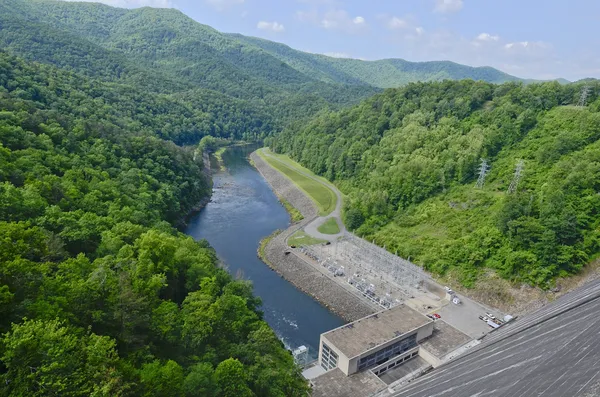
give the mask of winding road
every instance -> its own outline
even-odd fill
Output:
[[[334,185],[327,181],[325,181],[297,167],[293,167],[293,170],[329,188],[336,196],[336,207],[331,213],[325,216],[321,216],[317,217],[305,226],[304,231],[309,235],[315,238],[332,242],[343,236],[345,234],[346,230],[341,218],[341,210],[343,202],[341,193]],[[318,229],[323,223],[332,218],[336,219],[340,232],[336,234],[324,234],[318,231]],[[287,167],[291,166],[283,162],[263,149],[259,149],[260,154],[273,160]],[[316,203],[313,204],[317,207]]]

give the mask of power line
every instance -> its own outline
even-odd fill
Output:
[[[585,107],[587,103],[587,100],[591,90],[591,86],[587,85],[583,87],[577,107]]]
[[[487,159],[481,159],[481,164],[479,170],[479,176],[475,187],[480,189],[483,188],[484,182],[485,184],[485,179],[489,171],[490,167],[488,164]]]
[[[524,168],[524,162],[523,160],[519,160],[516,167],[514,176],[512,181],[508,189],[508,193],[510,194],[515,193],[518,187],[519,182],[522,177],[522,172]]]

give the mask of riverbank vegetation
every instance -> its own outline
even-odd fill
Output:
[[[281,230],[275,230],[272,234],[264,238],[260,241],[259,246],[257,252],[258,257],[264,262],[271,267],[272,267],[270,263],[267,260],[265,254],[265,250],[270,241],[282,232]]]
[[[304,217],[299,210],[298,210],[293,206],[288,201],[283,198],[278,196],[278,198],[281,203],[284,207],[290,216],[291,222],[294,223],[298,222],[304,219]]]
[[[328,218],[323,224],[318,227],[318,230],[320,233],[333,235],[336,234],[340,233],[340,230],[336,219],[334,218]]]
[[[269,153],[262,150],[257,151],[258,155],[272,167],[279,171],[289,179],[312,199],[318,207],[320,215],[325,216],[329,214],[335,209],[337,202],[337,197],[333,191],[322,183],[314,179],[318,176],[313,176],[311,171],[303,171],[300,166],[296,166],[290,159],[280,159],[284,156],[275,157]]]
[[[436,274],[452,276],[466,286],[473,286],[481,273],[493,271],[508,280],[546,287],[557,277],[576,273],[600,252],[600,195],[600,102],[598,95],[600,84],[589,81],[590,92],[586,107],[576,107],[584,84],[562,85],[555,83],[525,85],[510,83],[498,86],[482,82],[464,81],[446,83],[420,83],[384,92],[351,109],[322,115],[312,122],[293,125],[271,141],[274,151],[286,153],[318,174],[332,180],[349,196],[344,213],[346,225],[350,230],[417,262]],[[482,189],[475,186],[482,158],[491,166]],[[523,171],[513,192],[508,190],[521,160]]]
[[[190,153],[163,139],[156,125],[152,94],[118,95],[120,88],[41,64],[32,64],[0,52],[0,335],[0,394],[8,396],[37,396],[58,395],[81,396],[306,396],[308,388],[288,352],[262,318],[259,299],[253,296],[250,283],[236,280],[218,266],[215,252],[205,241],[197,242],[172,227],[210,192],[210,184],[202,172],[202,163]]]

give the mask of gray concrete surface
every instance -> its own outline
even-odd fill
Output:
[[[458,305],[450,303],[441,308],[437,313],[441,315],[442,319],[455,328],[475,339],[480,338],[491,331],[492,329],[487,323],[479,319],[478,315],[485,315],[486,312],[489,312],[498,318],[502,319],[504,315],[500,312],[486,307],[477,302],[471,300],[463,296],[459,295],[462,304]]]
[[[313,387],[312,397],[367,397],[386,388],[386,384],[370,371],[366,371],[347,377],[338,367],[317,378],[312,381]]]
[[[413,374],[423,373],[432,367],[426,360],[418,356],[412,359],[393,369],[387,371],[383,374],[379,376],[382,381],[389,385],[395,382],[397,382],[410,377]]]
[[[566,295],[540,310],[518,320],[496,335],[490,335],[490,339],[472,351],[416,380],[392,395],[400,397],[466,397],[471,396],[526,397],[533,396],[556,397],[587,397],[600,396],[600,282],[594,282],[571,294]]]
[[[435,320],[434,325],[433,334],[429,337],[419,343],[420,347],[426,350],[431,354],[439,359],[441,359],[449,353],[472,340],[469,336],[459,331],[442,320]]]

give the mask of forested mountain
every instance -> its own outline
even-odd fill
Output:
[[[144,8],[131,10],[114,8],[99,4],[65,2],[49,0],[1,0],[0,5],[0,43],[4,49],[24,58],[52,64],[94,77],[131,84],[150,90],[171,93],[194,89],[209,89],[240,99],[251,100],[251,106],[266,106],[277,121],[283,125],[292,120],[314,114],[324,108],[335,108],[357,103],[385,87],[396,87],[416,80],[471,79],[501,82],[519,79],[491,68],[473,68],[449,62],[413,63],[397,59],[370,62],[348,59],[338,59],[297,51],[281,44],[254,38],[221,33],[208,26],[195,22],[177,10]]]
[[[405,257],[409,257],[434,273],[457,277],[465,286],[471,286],[480,274],[492,270],[507,279],[545,286],[558,276],[576,273],[600,252],[600,83],[588,82],[590,93],[586,107],[577,107],[584,84],[561,85],[557,82],[526,85],[511,83],[500,85],[469,81],[447,82],[418,83],[386,91],[349,110],[324,114],[308,124],[295,124],[271,141],[274,150],[288,153],[312,170],[336,182],[348,196],[345,219],[348,228]],[[491,167],[482,189],[475,187],[482,157]],[[514,193],[508,192],[519,161],[523,161],[523,170]]]
[[[51,64],[92,77],[132,85],[147,90],[165,93],[178,93],[193,90],[192,96],[201,90],[214,92],[204,94],[204,100],[225,101],[231,103],[230,98],[246,101],[242,108],[266,108],[276,122],[278,128],[291,120],[308,117],[324,108],[336,108],[355,103],[377,92],[377,88],[364,84],[359,85],[325,84],[294,69],[257,47],[249,46],[194,21],[177,10],[144,8],[129,10],[91,3],[79,3],[45,0],[1,0],[0,5],[0,43],[5,50],[27,59]]]
[[[290,355],[261,317],[250,283],[233,280],[218,264],[214,251],[204,242],[197,242],[172,227],[210,193],[210,183],[202,172],[202,162],[174,144],[158,138],[164,134],[163,125],[170,124],[175,130],[188,128],[185,123],[211,124],[210,117],[161,96],[136,91],[114,84],[109,85],[46,65],[32,64],[0,52],[0,335],[0,394],[6,396],[306,396],[307,388]]]
[[[237,34],[231,34],[230,36],[242,42],[262,48],[270,54],[303,73],[325,82],[334,82],[346,84],[366,84],[381,88],[395,88],[412,82],[425,81],[439,81],[448,79],[455,80],[465,79],[482,80],[494,83],[502,83],[512,81],[522,81],[519,78],[512,76],[490,67],[471,67],[448,61],[416,62],[411,62],[400,59],[388,59],[373,61],[367,61],[345,58],[334,58],[324,55],[301,52],[282,44],[258,38],[244,36]]]

